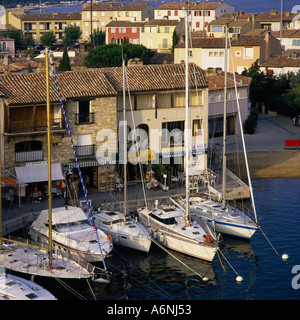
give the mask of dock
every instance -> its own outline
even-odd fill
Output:
[[[18,204],[3,207],[3,220],[2,224],[3,236],[23,228],[34,221],[41,211],[48,208],[48,202],[46,198],[37,203],[28,202],[23,204],[20,208]],[[124,200],[122,191],[115,193],[113,191],[89,193],[88,197],[95,211],[98,208],[112,210],[122,210]],[[175,200],[180,197],[185,197],[185,184],[178,184],[176,188],[169,189],[165,191],[158,187],[152,190],[145,190],[147,202],[149,206],[155,205],[155,200],[158,200],[158,203],[169,203],[170,196]],[[230,201],[234,200],[249,199],[249,186],[227,169],[226,200]],[[141,182],[131,182],[127,188],[127,205],[128,211],[134,211],[139,207],[145,207],[145,199]],[[207,186],[203,185],[198,188],[197,192],[191,191],[190,195],[208,198],[209,196],[213,199],[217,200],[218,194],[222,192],[222,184],[217,183],[213,186],[217,194],[209,193]],[[65,199],[61,196],[53,196],[52,203],[53,208],[60,207],[65,205]],[[80,195],[78,202],[85,201],[84,195]]]

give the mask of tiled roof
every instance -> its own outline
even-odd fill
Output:
[[[152,65],[142,66],[126,67],[130,91],[135,92],[180,89],[185,89],[185,64],[175,64],[169,65]],[[118,92],[122,92],[123,88],[122,71],[122,68],[106,68],[102,70],[112,85]],[[194,77],[190,76],[190,88],[195,88],[196,83],[198,88],[202,87],[207,87],[208,85],[205,73],[201,68],[195,65],[196,81]],[[189,64],[189,71],[190,73],[194,72],[193,65]]]
[[[186,8],[186,6],[185,2],[167,2],[155,8],[155,10],[182,10],[182,9]],[[190,9],[195,3],[193,3],[189,2],[188,5]]]
[[[192,47],[195,48],[225,48],[225,38],[217,38],[210,37],[206,38],[192,39]],[[184,42],[180,42],[174,47],[177,48],[183,48],[185,47],[185,43]],[[189,47],[191,47],[190,44]]]
[[[4,60],[0,60],[0,73],[9,72],[13,72],[11,73],[18,72],[23,72],[21,71],[28,68],[29,63],[32,68],[37,68],[39,64],[38,62],[31,60],[29,60],[25,57],[21,57],[17,58],[12,58],[12,61],[7,65],[3,64]]]
[[[294,58],[293,56],[285,55],[279,56],[281,55],[277,55],[272,57],[268,60],[261,64],[261,67],[271,67],[275,68],[290,67],[299,67],[300,69],[300,59],[298,56],[298,55]]]
[[[40,21],[59,20],[81,20],[81,13],[79,12],[70,12],[66,13],[31,13],[19,15],[14,15],[18,17],[19,17],[21,21]]]
[[[0,90],[4,95],[5,102],[8,104],[20,104],[41,103],[45,103],[46,99],[46,84],[45,73],[27,73],[25,74],[16,74],[0,76]],[[107,80],[100,70],[92,70],[94,71],[68,72],[60,73],[57,77],[61,94],[63,100],[82,97],[103,96],[115,95],[117,93]],[[50,77],[50,102],[58,102],[59,99],[53,77]]]
[[[223,90],[224,88],[224,81],[225,77],[224,73],[220,74],[210,75],[207,77],[209,86],[209,91],[219,90]],[[252,78],[250,77],[240,75],[236,74],[236,79],[237,87],[245,87],[250,86],[250,85]],[[231,73],[227,73],[227,88],[235,88],[233,74]]]
[[[143,26],[145,22],[144,21],[140,22],[135,22],[123,20],[114,20],[110,22],[106,25],[106,28],[111,27],[141,27]]]
[[[207,10],[214,10],[224,4],[222,1],[218,1],[220,2],[208,2],[204,3],[204,9]],[[202,2],[198,4],[197,4],[192,7],[192,10],[203,10],[203,4]]]
[[[271,12],[267,13],[259,13],[256,18],[257,21],[262,23],[263,22],[280,22],[281,20],[281,13],[276,11],[277,10],[271,10]],[[291,22],[292,20],[298,13],[283,12],[283,16],[282,18],[284,22]]]
[[[123,72],[121,67],[115,68],[92,69],[81,71],[59,73],[57,77],[61,94],[63,101],[70,99],[84,97],[113,96],[123,91]],[[174,64],[172,65],[155,65],[127,67],[127,71],[129,86],[132,92],[152,91],[181,89],[185,89],[185,65],[181,64]],[[0,76],[0,95],[3,93],[6,104],[11,105],[41,103],[45,103],[46,99],[46,82],[44,73],[29,73],[25,74],[13,74]],[[197,83],[198,88],[208,87],[207,79],[203,70],[195,65],[196,77],[190,76],[190,87],[195,88]],[[50,77],[50,102],[58,102],[59,99],[53,77]],[[191,74],[194,70],[191,63],[189,69]]]
[[[156,25],[163,26],[176,26],[179,22],[179,20],[175,20],[171,19],[172,20],[166,19],[152,19],[150,20],[145,22],[144,26],[158,26]]]
[[[109,4],[93,3],[92,8],[95,11],[114,11],[124,8],[124,4]],[[89,11],[91,10],[91,6],[90,2],[87,3],[82,5],[82,11]]]
[[[233,40],[231,44],[233,45],[231,46],[260,46],[260,44],[264,41],[265,37],[264,35],[246,36],[245,35],[237,39]]]

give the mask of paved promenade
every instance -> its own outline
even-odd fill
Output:
[[[285,139],[300,139],[300,127],[293,126],[290,119],[283,117],[269,116],[260,114],[258,118],[257,129],[255,135],[245,135],[246,146],[252,178],[271,177],[295,177],[300,176],[300,152],[297,150],[284,150]],[[7,206],[3,206],[3,221],[13,220],[17,217],[27,216],[30,211],[34,216],[41,210],[48,208],[48,203],[46,199],[42,199],[41,203],[24,202],[20,208],[17,203]],[[123,201],[123,196],[122,192],[117,193],[111,192],[97,192],[95,193],[89,193],[89,197],[92,201],[93,206],[103,205],[109,203],[118,203]],[[160,187],[154,190],[146,190],[146,195],[147,199],[155,199],[164,198],[172,196],[184,195],[185,191],[185,186],[179,186],[178,189],[172,189],[164,192]],[[141,206],[143,205],[144,194],[140,183],[128,185],[128,200],[137,203],[138,199]],[[235,137],[229,136],[227,140],[228,144],[228,153],[236,152],[237,141]],[[53,208],[63,206],[65,201],[61,196],[53,196]],[[210,140],[210,145],[215,146],[216,142],[222,143],[222,138]],[[234,161],[228,156],[229,166],[232,166],[231,170],[234,169]],[[242,145],[240,140],[238,143],[238,150],[242,151]],[[82,195],[79,200],[85,200]]]

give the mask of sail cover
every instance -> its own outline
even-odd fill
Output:
[[[41,182],[48,181],[48,165],[46,164],[41,164],[39,165],[32,165],[19,167],[15,167],[17,178],[18,183],[28,183]],[[52,181],[59,180],[63,180],[65,179],[62,172],[61,165],[58,163],[54,163],[56,164],[51,164],[51,169]]]

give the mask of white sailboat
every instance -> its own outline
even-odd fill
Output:
[[[189,211],[189,203],[187,200],[185,208],[183,208],[177,203],[173,206],[162,206],[149,209],[148,207],[138,209],[138,212],[141,219],[152,232],[152,237],[157,239],[164,246],[175,251],[211,262],[217,252],[218,246],[213,233],[209,226],[204,223],[191,222],[191,219]],[[186,181],[189,181],[189,115],[188,104],[189,100],[188,83],[189,66],[188,61],[188,14],[186,9],[185,28],[186,56],[186,108],[185,131],[185,161]],[[186,183],[186,199],[189,199],[189,183]]]
[[[111,277],[110,273],[105,270],[95,267],[80,259],[74,259],[67,253],[56,250],[53,253],[52,238],[52,196],[49,192],[49,206],[48,210],[49,220],[49,239],[47,248],[43,248],[40,243],[35,243],[21,239],[21,241],[2,238],[2,207],[0,204],[0,265],[6,269],[26,275],[52,278],[73,279],[91,279],[100,282],[109,282]],[[48,190],[51,190],[51,162],[50,139],[50,110],[49,77],[49,71],[48,50],[46,50],[46,76],[47,98],[47,128],[48,150]],[[0,146],[0,155],[1,153],[1,144]],[[1,160],[0,167],[1,169]],[[0,177],[1,182],[1,174]]]
[[[126,107],[125,104],[125,62],[123,59],[123,139],[123,143],[124,165],[123,163],[124,171],[124,200],[123,213],[116,211],[99,210],[98,212],[94,214],[94,219],[96,226],[112,238],[113,243],[119,245],[132,249],[148,253],[151,245],[151,239],[147,229],[138,221],[127,215],[127,165],[126,167],[127,159],[127,137],[126,132],[127,128],[125,114]]]
[[[194,219],[198,221],[201,220],[207,222],[213,227],[215,231],[233,236],[249,239],[251,238],[258,228],[255,207],[254,203],[252,203],[255,217],[255,222],[251,219],[249,214],[246,214],[246,211],[231,206],[226,203],[226,127],[226,115],[227,111],[226,108],[227,86],[227,41],[227,26],[225,26],[225,65],[224,69],[225,74],[224,95],[224,107],[223,142],[223,146],[222,191],[222,204],[216,201],[210,200],[204,200],[199,197],[191,198],[191,213]],[[240,123],[243,144],[246,162],[247,172],[249,173],[247,158],[245,150],[243,131],[239,109],[238,107],[238,112]],[[251,179],[249,178],[249,182],[251,197],[253,201],[253,196],[251,183]],[[238,97],[237,92],[236,93],[236,97]]]
[[[112,243],[104,232],[98,229],[97,230],[98,239],[100,240],[102,250],[102,254],[101,254],[93,228],[89,222],[84,211],[80,207],[66,206],[52,209],[52,236],[53,246],[59,248],[69,251],[71,255],[76,255],[87,261],[92,262],[102,261],[113,249]],[[29,228],[29,234],[32,239],[37,242],[42,242],[47,244],[49,240],[49,227],[48,210],[42,210],[37,218]]]
[[[11,274],[6,274],[5,270],[0,270],[0,301],[3,300],[57,300],[55,296],[53,295],[47,290],[38,284],[36,283],[22,278]],[[1,269],[5,268],[0,268]]]

